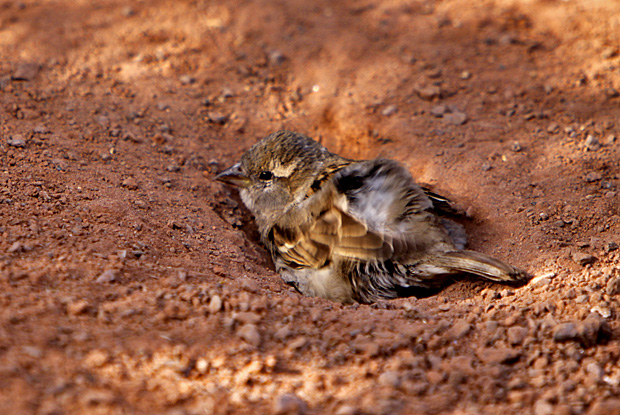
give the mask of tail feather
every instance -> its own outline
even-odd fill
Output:
[[[436,258],[436,265],[447,268],[453,271],[473,274],[492,281],[503,283],[525,283],[531,279],[531,275],[524,271],[518,269],[482,253],[474,251],[463,250],[459,251],[448,252]]]

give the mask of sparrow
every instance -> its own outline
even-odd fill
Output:
[[[496,282],[516,285],[523,284],[531,278],[529,274],[480,252],[465,250],[466,234],[461,225],[445,217],[451,210],[450,201],[417,185],[407,168],[395,161],[386,159],[351,160],[330,152],[319,143],[304,135],[288,131],[279,131],[265,137],[242,155],[241,161],[217,175],[216,180],[239,188],[241,199],[253,215],[263,243],[271,254],[276,269],[283,279],[304,295],[320,297],[344,303],[367,303],[409,295],[415,291],[441,288],[452,276],[471,274]]]

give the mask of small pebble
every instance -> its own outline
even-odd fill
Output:
[[[588,415],[620,415],[620,399],[614,397],[596,401],[594,404],[593,404],[588,412],[587,411]]]
[[[586,182],[590,183],[598,181],[602,179],[602,177],[601,173],[594,171],[592,172],[587,173],[584,179]]]
[[[550,415],[554,414],[554,410],[553,405],[550,404],[550,403],[543,399],[540,399],[535,403],[534,408],[534,414],[537,415]]]
[[[136,14],[135,10],[131,7],[129,6],[125,6],[122,11],[122,15],[125,17],[130,17]]]
[[[553,333],[553,337],[554,341],[558,342],[562,342],[574,340],[578,339],[579,335],[578,329],[576,324],[572,323],[563,323],[556,326]]]
[[[108,353],[101,350],[92,350],[86,355],[84,359],[84,363],[87,367],[96,368],[101,367],[108,362],[109,358]]]
[[[508,364],[516,362],[520,357],[521,353],[517,350],[510,348],[505,348],[499,347],[497,348],[485,348],[479,349],[476,353],[479,359],[488,364],[500,363],[503,364]]]
[[[214,314],[220,311],[222,307],[222,301],[220,297],[221,296],[215,295],[211,297],[208,307],[209,313]]]
[[[307,403],[293,393],[286,393],[279,396],[275,401],[273,406],[273,410],[274,414],[279,415],[302,415],[308,412],[308,408]]]
[[[14,147],[23,148],[26,146],[26,140],[25,140],[23,135],[19,134],[15,134],[10,136],[7,140],[7,144]]]
[[[43,352],[40,348],[33,346],[22,346],[22,351],[29,356],[35,359],[39,359],[43,356]]]
[[[15,72],[13,73],[12,78],[13,80],[22,81],[29,81],[36,77],[40,70],[42,66],[37,63],[21,63],[17,68]]]
[[[135,190],[139,188],[139,187],[136,181],[133,177],[128,177],[121,182],[121,186],[126,188],[130,190]]]
[[[15,253],[24,251],[24,247],[22,243],[17,241],[18,242],[15,242],[8,248],[7,253]]]
[[[85,300],[78,300],[67,304],[67,312],[69,315],[76,316],[85,313],[89,308],[89,303]]]
[[[285,55],[280,51],[279,50],[275,50],[270,53],[269,54],[269,62],[272,66],[276,66],[282,64],[286,59]]]
[[[523,327],[516,326],[508,329],[507,336],[508,336],[508,340],[511,345],[517,345],[522,344],[526,337],[528,333],[528,329]]]
[[[182,75],[179,79],[181,83],[181,84],[186,85],[194,84],[196,82],[196,78],[190,75]]]
[[[606,286],[606,293],[611,296],[614,296],[620,294],[620,277],[612,277],[608,282]]]
[[[115,271],[110,269],[105,271],[97,277],[95,281],[98,283],[111,283],[116,281],[116,276]]]
[[[378,381],[381,385],[397,389],[401,384],[401,380],[398,372],[394,371],[384,371],[379,377]]]
[[[588,135],[585,141],[585,145],[587,150],[590,151],[596,151],[600,149],[601,145],[600,143],[596,137],[592,135]]]
[[[357,415],[361,412],[355,407],[350,405],[342,405],[336,410],[335,415]]]
[[[254,324],[248,323],[239,328],[237,334],[245,341],[251,345],[257,347],[261,344],[261,339],[260,334],[256,325]]]
[[[555,133],[559,132],[560,128],[558,124],[554,122],[555,123],[551,123],[547,128],[547,132],[551,134],[555,134]]]
[[[573,260],[574,261],[578,264],[582,266],[586,266],[586,265],[594,263],[596,261],[595,257],[589,254],[582,252],[573,252],[571,256]]]
[[[397,106],[393,105],[389,105],[382,111],[382,115],[386,116],[390,116],[396,113],[398,110]]]
[[[36,134],[45,134],[49,132],[49,131],[45,126],[41,125],[38,125],[33,128],[33,133]]]
[[[209,121],[215,124],[225,124],[228,120],[228,116],[221,113],[214,112],[210,112],[207,116]]]
[[[598,383],[602,381],[604,376],[604,372],[602,368],[596,363],[594,362],[590,362],[586,367],[586,371],[588,374],[593,383]]]
[[[600,56],[604,59],[609,59],[613,58],[617,56],[619,52],[618,48],[611,46],[605,48]]]
[[[620,96],[620,91],[612,87],[608,87],[610,88],[605,88],[604,93],[605,94],[607,98],[616,98]]]
[[[448,110],[446,106],[446,105],[441,104],[434,106],[431,110],[431,114],[436,117],[439,118],[446,114]]]
[[[446,333],[446,337],[451,341],[458,340],[464,337],[470,332],[472,328],[471,324],[470,324],[465,321],[459,321]]]
[[[427,87],[418,87],[414,88],[414,92],[421,98],[425,100],[431,101],[432,100],[440,97],[441,95],[441,91],[439,87],[437,86],[429,86]]]
[[[197,371],[201,374],[206,374],[209,367],[209,363],[206,359],[202,358],[201,358],[196,361],[196,365],[195,366]]]
[[[466,123],[468,119],[467,115],[465,113],[456,111],[455,112],[444,114],[443,118],[446,123],[453,125],[462,125]]]

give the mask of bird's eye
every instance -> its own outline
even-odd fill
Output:
[[[273,179],[273,173],[269,171],[262,171],[259,175],[259,179],[263,181],[268,181]]]

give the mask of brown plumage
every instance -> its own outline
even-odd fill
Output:
[[[448,277],[464,273],[472,274],[501,283],[522,283],[531,278],[528,274],[482,253],[464,250],[466,237],[462,226],[437,215],[438,211],[451,211],[449,201],[417,185],[407,170],[395,161],[382,159],[363,161],[348,160],[330,152],[312,139],[297,133],[282,131],[270,135],[249,149],[238,163],[217,176],[220,181],[240,187],[241,198],[254,215],[263,241],[271,253],[277,270],[285,281],[293,285],[303,294],[322,297],[343,302],[368,302],[410,294],[414,290],[440,287]]]

